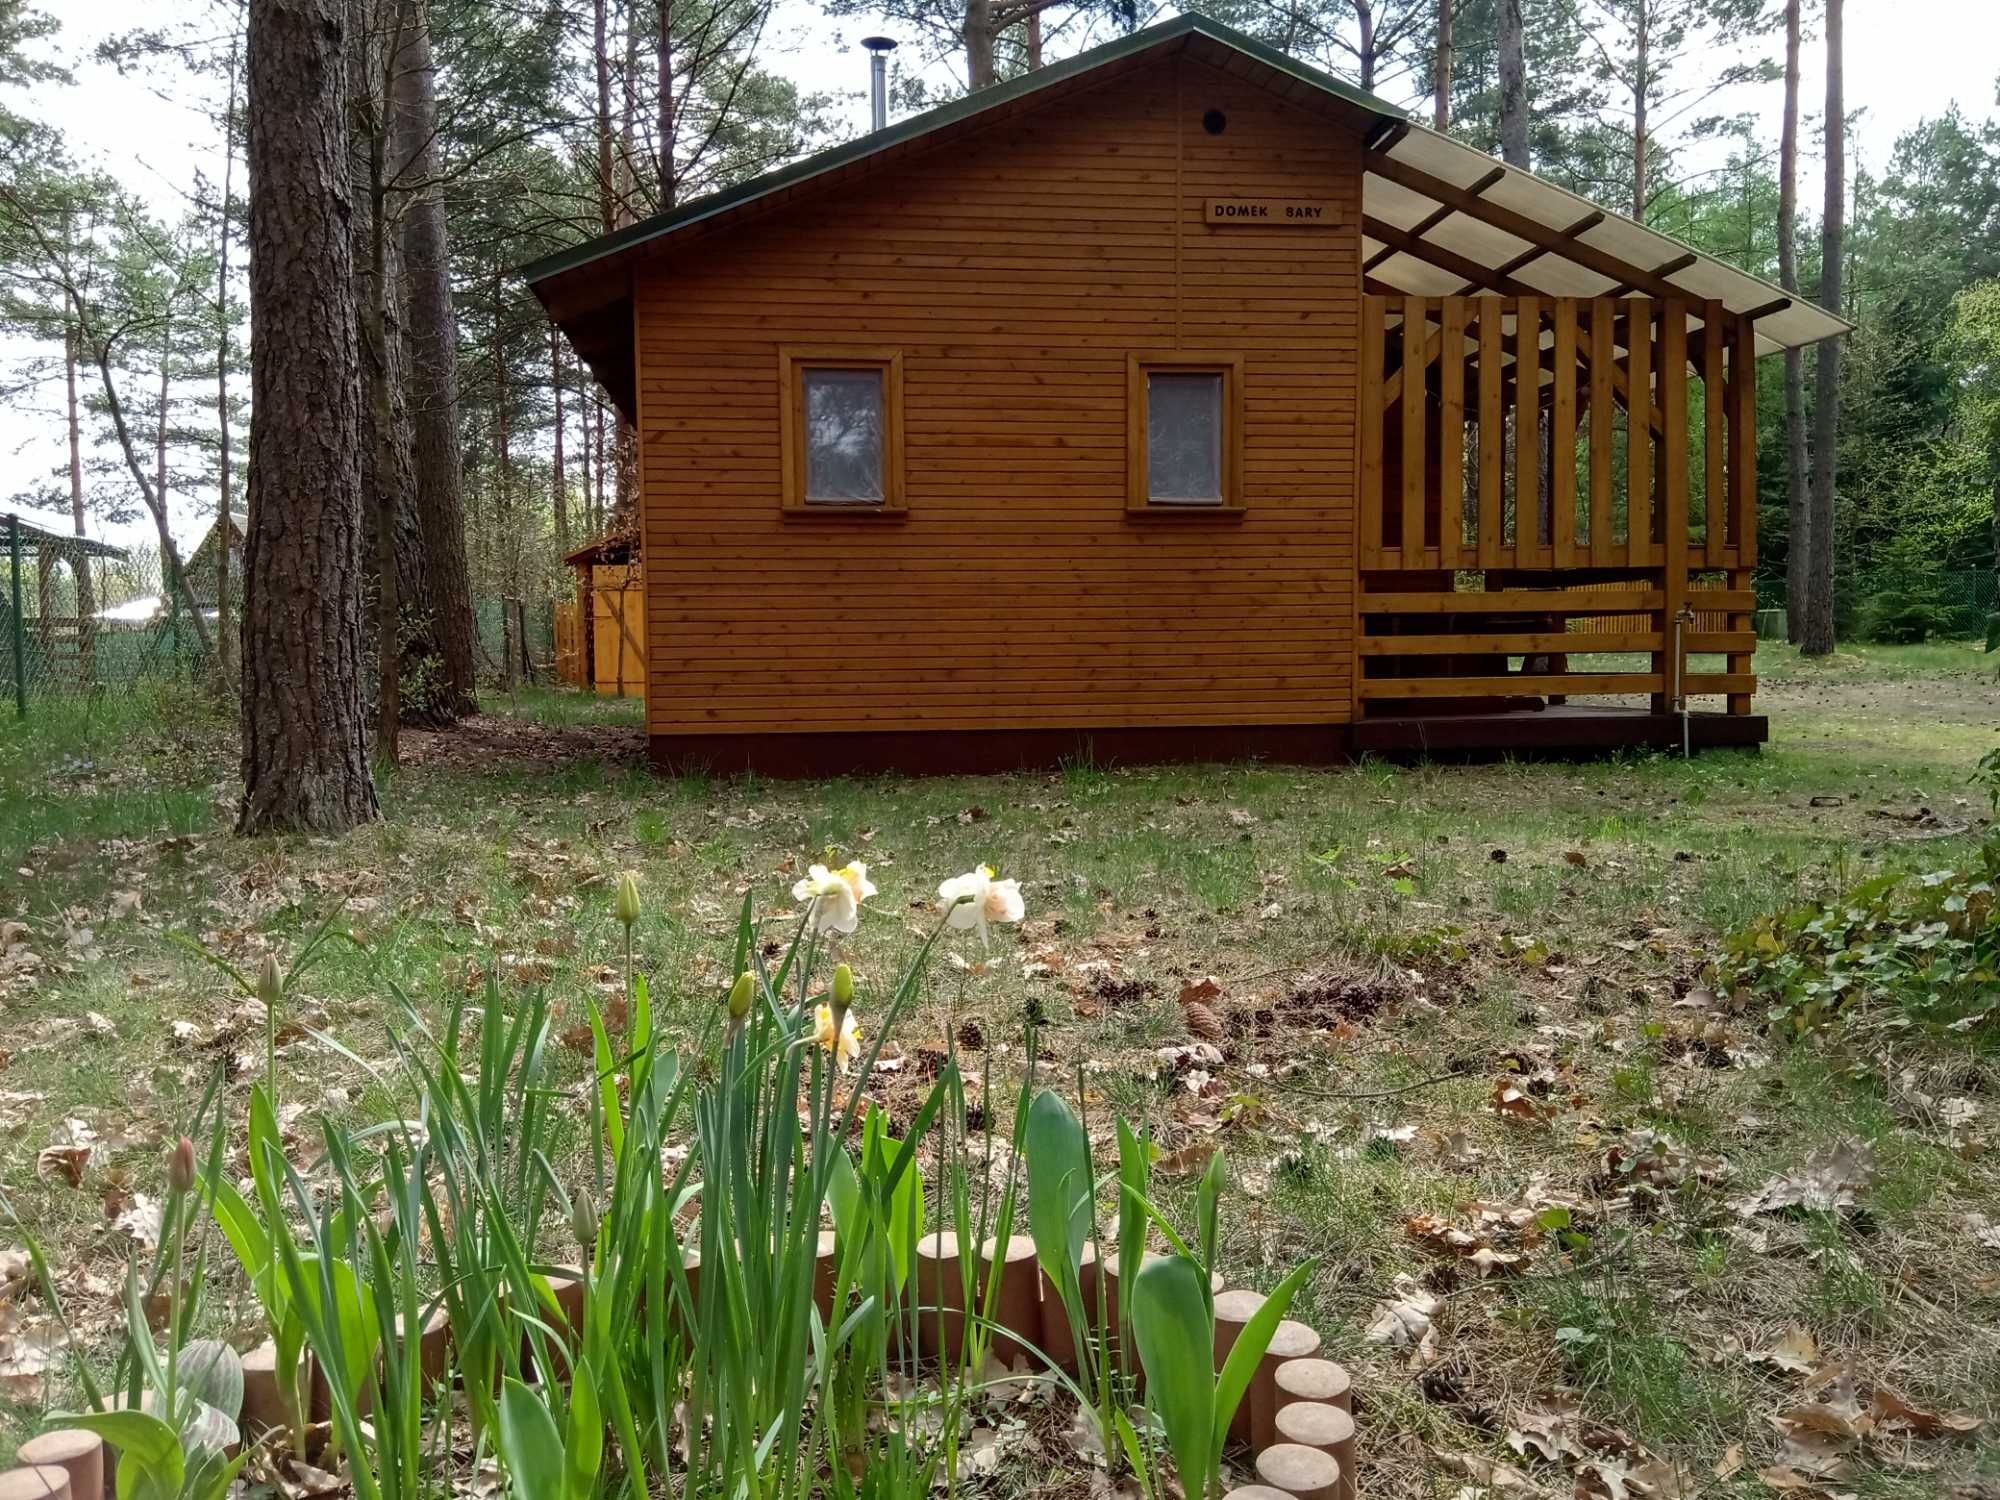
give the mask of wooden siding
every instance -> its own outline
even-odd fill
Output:
[[[1179,55],[979,137],[654,263],[635,283],[648,639],[648,726],[654,735],[1343,723],[1352,717],[1361,115],[1292,106],[1249,81]],[[903,359],[907,514],[900,517],[787,516],[782,508],[779,348],[897,348]],[[1243,515],[1127,517],[1127,358],[1157,349],[1241,356],[1244,388]],[[1207,226],[1203,200],[1237,194],[1328,203],[1334,228]],[[1220,136],[1202,127],[1211,109],[1228,117]]]

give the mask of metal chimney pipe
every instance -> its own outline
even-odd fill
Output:
[[[871,99],[871,129],[878,132],[887,125],[887,55],[897,47],[896,40],[883,36],[870,36],[862,39],[861,45],[870,53]]]

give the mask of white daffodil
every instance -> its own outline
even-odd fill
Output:
[[[992,867],[982,865],[969,872],[943,882],[939,888],[940,903],[947,911],[947,925],[958,930],[977,930],[983,943],[989,941],[989,925],[1000,923],[1018,923],[1024,918],[1024,905],[1017,879],[996,880]]]
[[[859,1055],[862,1039],[854,1011],[850,1008],[843,1013],[837,1029],[834,1021],[832,1008],[825,1003],[816,1008],[816,1043],[824,1050],[833,1054],[842,1072],[846,1072]]]
[[[877,893],[877,888],[868,878],[868,867],[864,862],[854,861],[833,872],[848,884],[857,904]]]
[[[867,879],[866,865],[856,862],[833,871],[820,864],[811,865],[807,877],[794,884],[794,900],[811,902],[811,919],[817,932],[853,933],[857,928],[859,902],[876,893],[876,887]]]

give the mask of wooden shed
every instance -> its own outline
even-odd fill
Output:
[[[595,539],[565,555],[562,562],[571,569],[575,580],[574,598],[556,603],[554,626],[557,678],[611,697],[645,696],[646,648],[644,570],[631,536],[614,534]]]
[[[1847,325],[1775,288],[1409,120],[1395,108],[1199,15],[1185,15],[530,266],[525,276],[640,434],[647,722],[656,760],[791,773],[1246,754],[1321,761],[1372,750],[1679,744],[1755,744],[1766,731],[1753,709],[1756,357],[1844,332]]]

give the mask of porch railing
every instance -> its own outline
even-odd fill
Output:
[[[1675,691],[1674,622],[1688,608],[1697,614],[1680,629],[1682,692],[1728,694],[1731,712],[1747,712],[1753,687],[1750,570],[1756,561],[1755,348],[1751,325],[1712,302],[1618,298],[1363,297],[1359,429],[1360,697],[1364,700],[1641,692],[1658,701]],[[1574,673],[1552,669],[1577,651],[1647,653],[1648,670]],[[1726,671],[1685,672],[1685,654],[1723,653]],[[1577,621],[1607,622],[1585,636],[1572,629]]]

